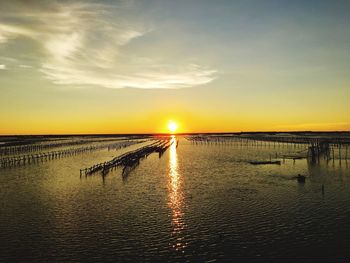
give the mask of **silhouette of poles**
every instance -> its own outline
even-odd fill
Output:
[[[122,175],[125,176],[129,170],[130,171],[139,165],[141,159],[145,158],[152,153],[159,152],[159,159],[168,148],[169,148],[171,144],[169,139],[164,140],[158,140],[158,141],[130,152],[125,153],[108,161],[102,163],[96,164],[88,168],[80,169],[80,178],[84,174],[85,176],[90,175],[99,171],[101,171],[103,176],[107,174],[110,170],[119,166],[123,166],[123,171]]]
[[[115,137],[114,139],[100,139],[76,140],[72,140],[61,142],[48,143],[44,142],[36,143],[31,143],[26,145],[8,146],[0,147],[0,156],[9,155],[18,155],[22,153],[37,152],[52,148],[64,147],[78,145],[96,143],[107,142],[116,141]]]
[[[0,158],[0,168],[14,167],[33,163],[37,163],[41,162],[74,155],[82,153],[94,151],[106,148],[111,149],[118,149],[123,148],[129,146],[133,144],[139,143],[139,141],[126,141],[124,142],[119,142],[111,144],[98,145],[85,147],[76,148],[72,148],[59,151],[55,151],[24,155],[18,156]]]

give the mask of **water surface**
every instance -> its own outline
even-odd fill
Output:
[[[255,145],[245,146],[238,143],[214,144],[194,144],[180,137],[179,147],[173,144],[160,159],[157,154],[152,154],[123,180],[120,169],[114,170],[103,179],[99,174],[80,178],[79,169],[110,159],[128,149],[113,151],[101,150],[36,164],[0,170],[0,243],[1,260],[5,262],[77,262],[180,261],[199,261],[240,262],[293,261],[306,262],[322,260],[347,262],[350,255],[350,169],[345,160],[311,164],[304,160],[286,160],[280,165],[251,165],[246,161],[268,159],[272,156],[301,151],[303,146],[289,146]],[[306,184],[299,184],[294,177],[298,174],[307,175]],[[326,188],[322,194],[322,184]]]

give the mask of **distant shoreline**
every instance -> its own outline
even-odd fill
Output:
[[[350,134],[350,131],[244,131],[240,132],[198,132],[178,133],[174,135],[199,135],[203,134],[208,135],[226,135],[233,134],[231,135],[252,134],[267,134],[271,135],[276,134],[322,134]],[[58,137],[73,137],[86,136],[97,137],[95,136],[102,137],[112,137],[135,136],[142,136],[173,135],[170,133],[116,133],[112,134],[8,134],[0,135],[0,138],[11,137],[44,137],[42,138],[49,137],[53,138]]]

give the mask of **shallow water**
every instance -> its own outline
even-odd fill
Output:
[[[78,169],[111,159],[127,149],[112,151],[103,150],[16,168],[0,169],[0,242],[1,262],[89,262],[164,261],[234,261],[243,262],[290,261],[307,262],[321,260],[346,262],[350,255],[350,162],[336,160],[313,165],[304,160],[286,160],[280,165],[250,165],[247,160],[267,160],[276,154],[300,152],[304,147],[261,145],[242,146],[238,143],[222,144],[194,144],[180,137],[179,147],[173,144],[160,159],[157,154],[152,154],[123,180],[120,169],[111,171],[104,179],[98,174],[80,178]],[[306,184],[299,184],[294,177],[298,174],[307,175]],[[322,183],[326,189],[322,194]]]

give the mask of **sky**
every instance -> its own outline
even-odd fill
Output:
[[[167,123],[171,120],[178,124],[178,132],[237,132],[241,131],[350,130],[350,15],[350,1],[345,1],[227,0],[176,0],[67,1],[51,0],[0,0],[0,134],[131,133],[167,132]]]

